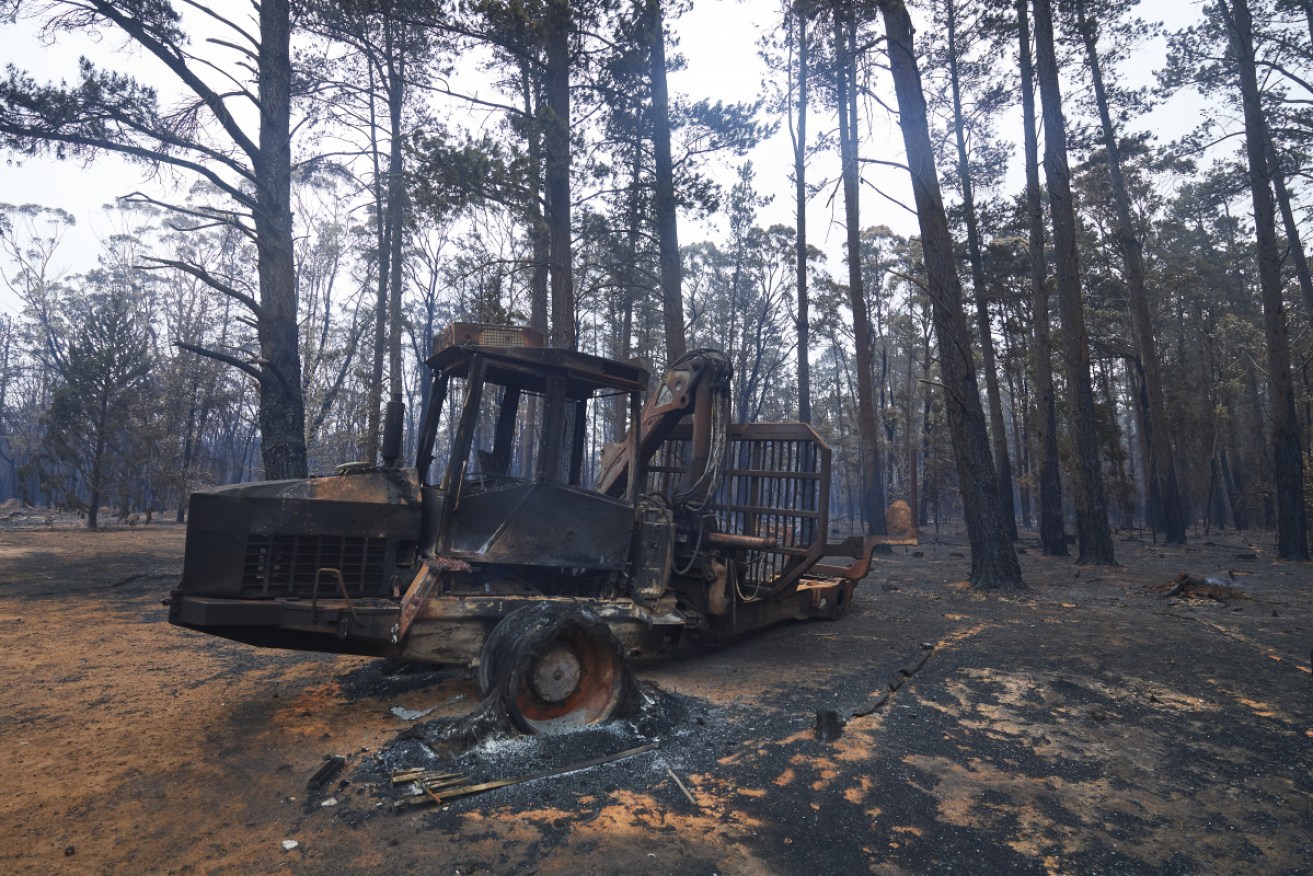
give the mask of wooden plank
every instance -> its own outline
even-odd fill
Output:
[[[642,746],[563,767],[540,771],[521,776],[495,780],[478,784],[444,789],[439,793],[424,787],[425,793],[431,802],[444,803],[449,800],[490,790],[540,779],[554,777],[630,758],[660,748],[660,742],[654,742]],[[397,801],[402,806],[414,805],[418,803],[429,802],[417,796]]]

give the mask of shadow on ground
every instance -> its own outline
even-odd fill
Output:
[[[442,731],[477,706],[476,686],[465,671],[418,669],[355,658],[262,651],[170,628],[157,605],[180,565],[181,531],[161,526],[153,533],[0,532],[0,752],[14,787],[0,805],[0,870],[22,872],[575,873],[1313,873],[1313,694],[1310,567],[1268,560],[1262,544],[1239,540],[1169,549],[1130,539],[1118,543],[1120,567],[1091,569],[1029,551],[1022,558],[1029,591],[985,597],[964,587],[965,548],[949,539],[881,558],[846,620],[784,625],[743,642],[640,668],[648,703],[630,719],[564,741],[489,736],[468,749],[441,745]],[[461,771],[480,781],[521,775],[655,742],[659,747],[622,761],[393,814],[389,771],[404,766]],[[1215,579],[1241,596],[1231,601],[1165,594],[1180,572]],[[305,783],[330,753],[347,758],[342,775],[314,792]],[[834,710],[846,721],[838,740],[821,742],[813,730],[820,710]],[[393,708],[426,713],[404,721]]]

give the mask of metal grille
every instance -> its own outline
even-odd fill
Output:
[[[340,572],[349,592],[359,596],[368,585],[381,583],[384,574],[386,539],[343,536],[251,534],[248,538],[242,574],[242,595],[311,595],[319,568],[333,568]],[[328,578],[329,585],[321,583],[322,596],[332,596],[336,591],[336,582]]]
[[[756,588],[767,587],[805,556],[813,544],[827,537],[830,449],[810,427],[802,424],[749,424],[731,426],[723,476],[708,506],[718,514],[723,532],[775,538],[777,545],[772,551],[751,551],[745,582]],[[649,490],[670,498],[679,487],[690,456],[691,437],[689,428],[681,424],[659,450],[649,468]]]
[[[542,334],[536,330],[526,326],[507,326],[460,322],[452,324],[444,331],[434,336],[433,351],[437,353],[450,346],[462,346],[468,344],[492,347],[518,347],[541,348],[545,346]]]

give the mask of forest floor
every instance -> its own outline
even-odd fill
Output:
[[[1313,873],[1313,566],[1273,561],[1270,536],[1227,532],[1171,549],[1122,534],[1117,567],[1092,568],[1040,555],[1031,538],[1021,558],[1029,591],[986,596],[966,588],[967,552],[960,535],[923,535],[922,546],[879,557],[847,619],[782,625],[739,643],[639,668],[651,704],[637,717],[571,740],[491,739],[451,756],[422,745],[427,730],[474,709],[478,692],[469,672],[400,667],[376,660],[260,650],[169,626],[160,602],[180,575],[184,528],[161,523],[87,533],[70,520],[18,513],[0,522],[0,776],[0,873],[527,873],[554,874]],[[661,748],[616,763],[393,814],[386,777],[392,766],[456,767],[481,780],[558,767],[648,742]],[[1180,572],[1217,578],[1224,601],[1162,593]],[[826,743],[815,738],[816,712],[826,708],[847,719],[840,739]],[[322,790],[308,792],[307,779],[333,754],[346,757],[345,770]],[[894,679],[903,681],[880,708],[860,718]],[[416,722],[396,716],[394,709],[436,710]]]

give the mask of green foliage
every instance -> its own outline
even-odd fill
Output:
[[[529,174],[532,170],[523,154],[518,154],[504,142],[487,133],[476,139],[467,133],[462,137],[444,129],[416,132],[410,148],[413,154],[407,185],[413,205],[428,221],[438,224],[448,221],[467,207],[477,204],[497,204],[511,208],[521,208],[531,193]]]
[[[89,290],[85,297],[77,297],[69,321],[72,330],[62,384],[55,390],[47,416],[46,470],[53,490],[87,511],[89,526],[95,527],[100,500],[142,436],[130,429],[145,399],[145,383],[153,364],[149,324],[142,316],[141,301],[135,290],[120,277],[96,270],[86,277]],[[77,489],[85,486],[87,499],[84,504]]]

